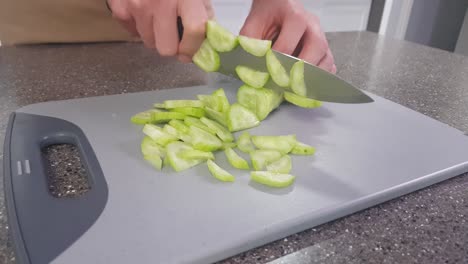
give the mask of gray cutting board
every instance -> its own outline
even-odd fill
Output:
[[[108,186],[108,200],[101,215],[81,236],[55,258],[53,263],[205,263],[217,261],[266,243],[366,208],[468,171],[468,138],[462,132],[394,103],[371,94],[375,103],[356,105],[325,103],[318,109],[301,109],[285,103],[250,133],[261,135],[279,135],[295,133],[300,141],[316,146],[317,154],[312,157],[293,156],[293,174],[297,176],[295,184],[287,189],[272,189],[250,182],[248,172],[229,169],[237,178],[234,184],[218,182],[209,174],[205,164],[180,173],[165,169],[160,172],[153,169],[142,160],[139,150],[139,143],[142,137],[141,128],[128,122],[131,115],[166,99],[194,99],[196,94],[210,93],[218,87],[194,87],[44,103],[27,106],[17,111],[69,120],[81,128],[88,139],[98,159]],[[229,100],[233,101],[238,83],[224,84]],[[217,161],[222,167],[229,168],[223,153],[217,153]]]

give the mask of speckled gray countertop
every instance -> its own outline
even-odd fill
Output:
[[[468,175],[466,174],[352,215],[288,237],[223,261],[221,263],[324,263],[468,263]],[[0,48],[0,136],[2,144],[9,113],[22,106],[33,103],[46,101],[196,85],[212,81],[193,65],[181,64],[172,59],[160,58],[137,44],[110,44],[72,45],[49,45]],[[420,112],[468,133],[468,58],[442,51],[402,41],[387,39],[368,32],[355,33],[331,33],[327,35],[337,63],[338,75],[355,85]],[[14,263],[15,259],[9,238],[3,195],[0,199],[0,263]],[[3,181],[0,185],[0,192],[3,193]]]

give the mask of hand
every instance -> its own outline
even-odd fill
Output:
[[[190,62],[193,55],[199,48],[205,37],[205,23],[214,16],[211,0],[108,0],[109,7],[112,11],[114,17],[132,34],[140,37],[144,43],[146,47],[156,49],[161,56],[178,56],[179,60],[186,62]],[[180,15],[184,28],[183,37],[179,44],[179,38],[177,24],[177,19]]]
[[[253,0],[252,7],[241,31],[240,34],[250,37],[274,40],[273,49],[287,54],[291,54],[332,73],[336,73],[336,69],[333,56],[329,48],[325,35],[321,29],[319,19],[305,10],[299,0]]]

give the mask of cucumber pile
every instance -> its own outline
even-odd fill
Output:
[[[235,71],[244,83],[237,91],[237,102],[231,104],[225,94],[224,90],[220,88],[211,94],[198,95],[196,99],[168,100],[154,104],[153,108],[134,115],[131,119],[132,123],[143,126],[144,137],[141,143],[141,151],[145,160],[156,169],[160,170],[165,166],[170,166],[176,173],[206,162],[209,172],[217,179],[224,182],[234,182],[236,177],[216,164],[214,152],[223,151],[231,167],[241,170],[251,170],[251,180],[264,185],[278,188],[287,187],[294,182],[295,176],[291,175],[292,164],[290,155],[313,155],[316,149],[297,140],[296,135],[269,136],[261,135],[251,135],[246,130],[257,126],[285,100],[300,107],[313,108],[321,106],[321,102],[305,97],[306,85],[304,81],[304,61],[298,61],[291,69],[289,75],[271,50],[271,41],[254,39],[242,36],[236,36],[213,21],[208,21],[207,26],[207,37],[193,58],[194,63],[207,72],[218,71],[221,62],[218,52],[229,52],[239,45],[247,52],[258,57],[265,57],[268,72],[261,72],[239,64]],[[279,86],[290,91],[279,91],[263,88],[270,78]],[[236,140],[233,132],[242,131]]]

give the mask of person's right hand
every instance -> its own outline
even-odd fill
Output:
[[[214,16],[212,5],[210,0],[108,0],[109,6],[115,18],[131,33],[141,38],[147,48],[155,49],[163,56],[177,56],[181,61],[190,62],[192,57],[199,48],[205,37],[205,23]],[[183,37],[179,44],[177,21],[177,17],[181,17],[184,28]]]

